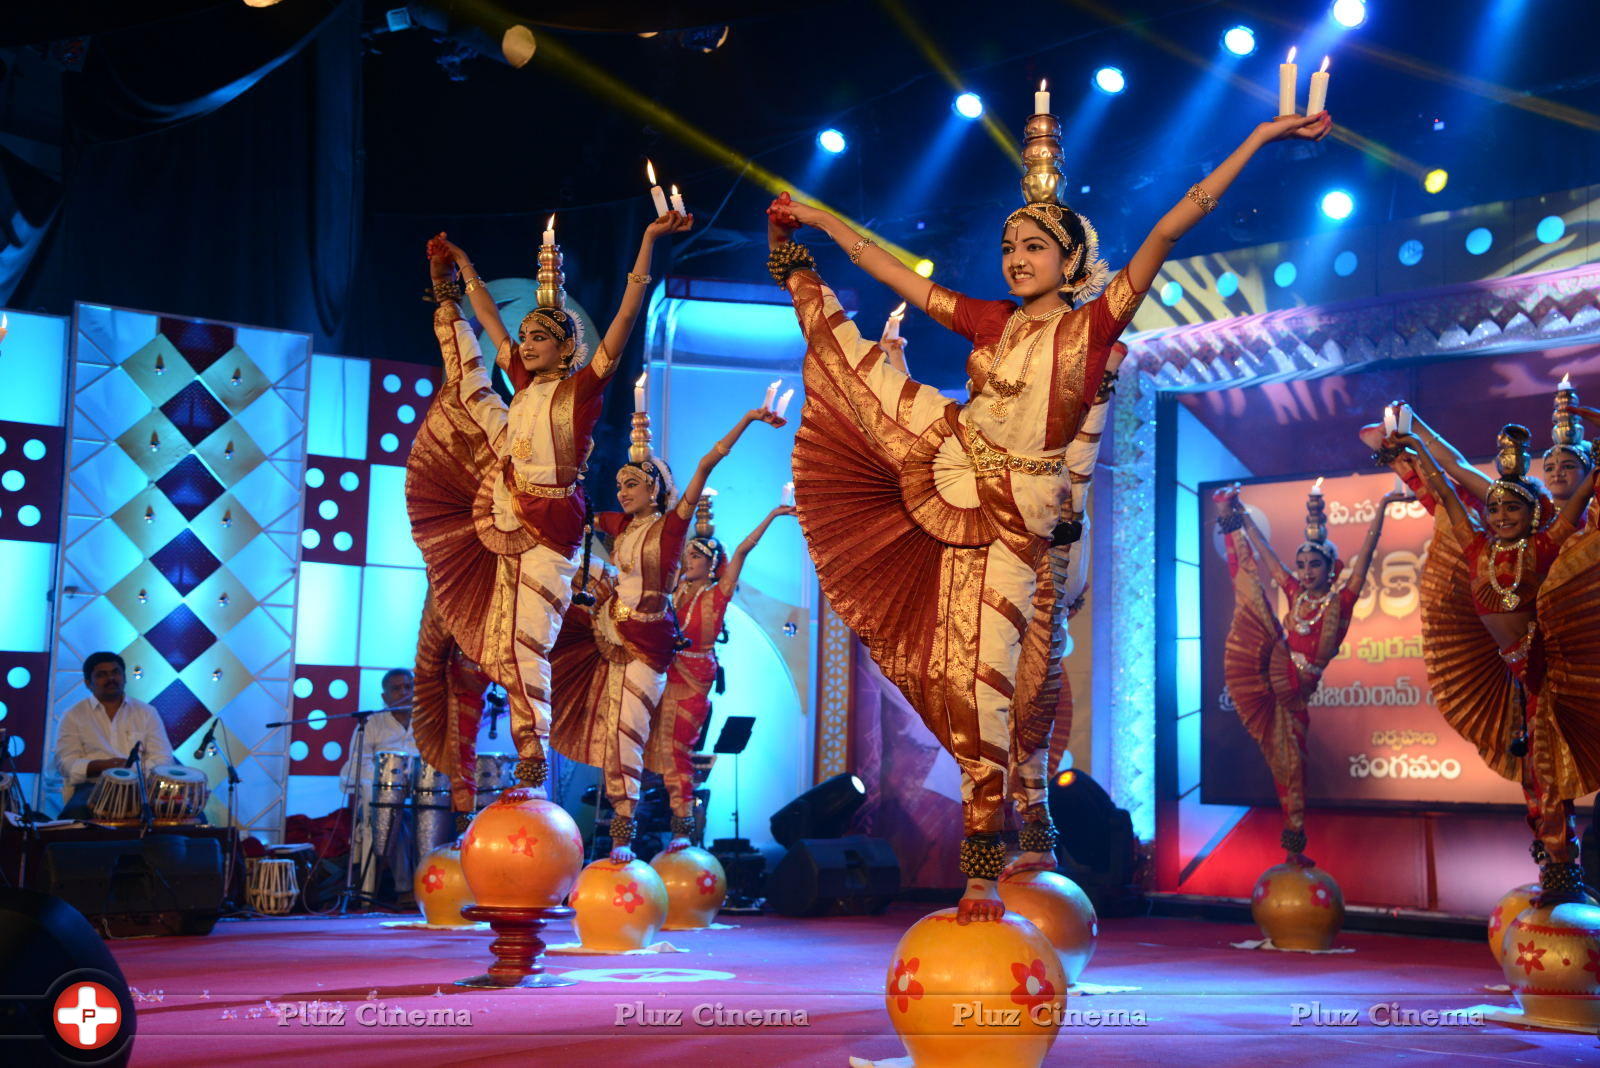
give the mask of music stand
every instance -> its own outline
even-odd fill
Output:
[[[730,755],[734,757],[735,778],[733,803],[734,843],[744,842],[740,834],[739,821],[739,756],[748,745],[755,720],[753,716],[728,716],[724,721],[721,731],[713,748],[713,753]],[[743,843],[747,849],[749,843]]]

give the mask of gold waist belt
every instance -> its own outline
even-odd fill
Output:
[[[1065,462],[1063,457],[1036,458],[1003,452],[992,447],[980,436],[974,432],[968,454],[969,463],[978,476],[991,475],[1007,470],[1042,476],[1059,476]]]
[[[516,493],[543,498],[561,499],[572,496],[576,490],[576,483],[569,484],[562,486],[553,486],[536,483],[519,475],[516,480]]]
[[[1305,655],[1297,651],[1290,651],[1290,659],[1300,671],[1315,676],[1320,676],[1324,669],[1316,665]]]
[[[652,622],[664,619],[667,613],[666,609],[651,613],[643,612],[628,606],[621,602],[619,598],[612,598],[611,603],[611,616],[615,622],[620,623],[631,620],[642,622]]]

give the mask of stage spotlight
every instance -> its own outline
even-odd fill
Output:
[[[1096,70],[1093,80],[1096,88],[1105,93],[1111,95],[1119,94],[1125,89],[1126,83],[1125,76],[1119,68],[1107,66]]]
[[[1056,774],[1048,791],[1047,805],[1059,835],[1056,854],[1061,873],[1076,881],[1087,892],[1100,915],[1130,915],[1139,910],[1142,892],[1138,885],[1138,852],[1129,814],[1118,806],[1092,777],[1079,769],[1069,769]]]
[[[931,278],[935,265],[930,259],[923,258],[917,261],[913,267],[915,273],[924,278]]]
[[[1436,194],[1441,192],[1446,188],[1449,178],[1448,172],[1441,168],[1435,168],[1427,173],[1423,181],[1423,187],[1428,194]]]
[[[1355,203],[1351,194],[1343,190],[1335,189],[1324,194],[1320,202],[1321,211],[1327,217],[1336,221],[1348,218],[1354,210]]]
[[[977,94],[969,92],[963,92],[956,97],[953,106],[957,114],[966,119],[975,120],[983,116],[983,104],[981,99]]]
[[[245,5],[255,8],[263,8],[273,6],[281,1],[279,0],[244,0]]]
[[[1331,11],[1334,21],[1346,28],[1356,28],[1365,22],[1367,16],[1366,3],[1362,0],[1335,0]]]
[[[845,151],[847,142],[843,134],[836,129],[831,128],[823,130],[818,136],[817,141],[820,148],[829,153],[837,155]]]
[[[840,773],[816,785],[774,813],[770,820],[770,829],[774,839],[783,846],[791,846],[801,838],[837,838],[842,835],[850,818],[865,800],[867,792],[862,781],[851,773]]]
[[[1222,42],[1226,50],[1234,55],[1242,57],[1250,55],[1256,50],[1256,39],[1253,30],[1247,26],[1239,25],[1228,29],[1223,36]]]

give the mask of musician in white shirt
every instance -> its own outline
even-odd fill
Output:
[[[417,747],[411,732],[411,707],[414,681],[412,671],[396,667],[383,675],[381,692],[384,708],[368,717],[361,752],[357,754],[354,731],[348,747],[350,754],[340,772],[341,789],[348,795],[353,790],[356,795],[356,819],[351,842],[351,861],[359,867],[361,874],[359,889],[368,894],[377,893],[382,867],[387,867],[393,877],[396,891],[402,897],[409,893],[414,857],[413,833],[409,805],[397,821],[383,857],[373,856],[371,833],[371,802],[375,754],[382,752],[401,752],[419,760]]]
[[[103,771],[126,765],[128,756],[136,742],[140,745],[140,761],[146,776],[157,765],[175,763],[166,731],[158,712],[149,705],[126,695],[125,661],[113,652],[94,652],[84,660],[83,675],[91,696],[74,704],[63,714],[56,736],[56,762],[62,774],[65,803],[60,814],[63,819],[89,818],[88,799]]]

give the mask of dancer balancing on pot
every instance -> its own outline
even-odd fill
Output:
[[[681,496],[677,496],[666,461],[652,454],[642,381],[638,388],[628,463],[617,472],[616,491],[620,510],[596,513],[592,528],[608,538],[612,568],[595,565],[582,581],[594,574],[594,607],[573,604],[551,656],[555,694],[552,745],[564,756],[598,767],[614,814],[610,827],[613,863],[633,861],[634,815],[652,720],[656,717],[675,652],[684,646],[671,601],[691,521],[709,475],[753,422],[782,427],[787,421],[765,408],[750,411],[702,458]]]
[[[538,788],[546,778],[544,743],[550,728],[550,670],[548,657],[570,596],[586,509],[581,480],[606,387],[643,304],[655,245],[661,238],[690,229],[692,217],[671,212],[647,225],[617,313],[591,357],[578,316],[565,307],[561,254],[549,231],[539,255],[537,307],[526,315],[513,339],[468,255],[441,233],[428,243],[435,331],[444,361],[444,380],[427,413],[407,462],[407,500],[414,536],[426,564],[430,587],[420,633],[414,716],[414,734],[424,759],[451,776],[457,813],[471,813],[475,772],[475,742],[481,703],[460,692],[462,658],[507,689],[519,782]],[[508,405],[493,389],[473,331],[459,308],[464,284],[471,310],[495,347],[495,359],[515,391]]]
[[[1005,913],[995,883],[1007,866],[1001,835],[1008,793],[1021,819],[1016,869],[1054,866],[1055,833],[1046,810],[1046,756],[1060,665],[1050,654],[1059,620],[1055,580],[1047,559],[1068,484],[1063,456],[1115,364],[1111,350],[1176,241],[1210,211],[1255,152],[1273,140],[1323,138],[1332,121],[1323,113],[1264,123],[1163,217],[1098,299],[1108,274],[1093,226],[1056,197],[1062,181],[1058,121],[1038,114],[1027,125],[1025,205],[1006,218],[998,233],[1001,271],[1013,300],[972,299],[927,281],[828,212],[780,197],[769,209],[770,270],[792,297],[808,347],[805,365],[806,401],[793,460],[800,520],[825,593],[961,768],[964,817],[962,921],[999,919]],[[969,401],[959,405],[890,367],[880,346],[862,338],[819,276],[809,251],[789,238],[799,226],[814,226],[840,245],[856,265],[975,346],[968,361]]]
[[[1401,491],[1383,496],[1360,549],[1346,569],[1328,537],[1325,506],[1320,477],[1307,499],[1306,538],[1295,551],[1293,573],[1283,563],[1240,500],[1238,486],[1219,493],[1218,529],[1225,535],[1227,560],[1235,591],[1235,609],[1226,640],[1223,670],[1228,692],[1243,725],[1260,748],[1271,770],[1284,818],[1281,842],[1290,863],[1309,868],[1315,864],[1305,853],[1307,842],[1304,824],[1308,704],[1328,663],[1335,657],[1352,621],[1351,613],[1365,583],[1390,503],[1410,499]],[[1275,615],[1272,587],[1280,588],[1290,604],[1281,625]]]
[[[713,492],[707,489],[696,507],[695,533],[684,550],[681,578],[673,595],[673,609],[681,631],[681,644],[667,671],[665,692],[652,719],[644,760],[644,769],[662,774],[672,810],[671,837],[665,851],[673,852],[689,847],[694,830],[694,788],[691,753],[710,713],[712,685],[720,683],[721,670],[714,646],[728,639],[724,621],[746,559],[776,517],[794,515],[795,507],[784,504],[774,508],[729,555],[714,535]]]
[[[1437,705],[1447,721],[1476,747],[1493,770],[1522,785],[1534,840],[1531,851],[1540,868],[1541,905],[1582,898],[1582,879],[1573,814],[1574,800],[1600,787],[1600,651],[1592,621],[1600,596],[1600,533],[1576,527],[1592,494],[1595,476],[1592,470],[1547,525],[1542,487],[1529,478],[1528,429],[1512,423],[1500,431],[1496,461],[1498,476],[1487,488],[1482,521],[1469,511],[1421,438],[1392,432],[1384,448],[1409,452],[1437,505],[1434,536],[1420,582],[1425,664]]]

